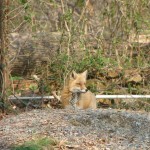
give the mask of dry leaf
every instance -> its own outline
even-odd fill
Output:
[[[111,106],[109,105],[111,105],[111,101],[108,99],[97,99],[97,102],[100,103],[107,105]]]
[[[63,140],[59,142],[58,146],[60,150],[65,150],[66,146],[65,143],[67,142]]]
[[[115,70],[109,70],[108,73],[108,77],[113,78],[115,78],[119,76],[120,72],[121,71]]]
[[[137,83],[142,81],[142,78],[140,74],[140,70],[136,69],[132,69],[134,70],[126,70],[124,76],[124,77],[127,81],[128,82],[133,82]]]
[[[106,143],[106,140],[104,139],[99,139],[99,142],[102,144]]]
[[[133,76],[127,81],[129,82],[133,82],[138,83],[142,81],[142,78],[140,74],[137,74]]]

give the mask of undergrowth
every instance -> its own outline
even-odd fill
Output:
[[[51,138],[45,137],[46,138],[42,138],[34,140],[27,142],[24,143],[24,144],[13,147],[11,150],[43,150],[47,148],[48,149],[53,149],[53,147],[57,145],[57,141]]]
[[[66,78],[71,71],[74,70],[77,72],[83,72],[84,70],[88,70],[88,78],[91,78],[96,75],[93,74],[93,72],[101,72],[102,68],[105,67],[106,67],[111,64],[111,65],[115,65],[115,64],[111,58],[107,58],[102,56],[100,51],[98,51],[97,54],[90,54],[89,52],[85,53],[84,57],[80,56],[76,56],[72,55],[73,56],[69,56],[66,54],[62,54],[57,56],[56,59],[53,60],[52,63],[49,64],[49,68],[50,74],[49,79],[56,80],[56,81],[61,83],[62,84],[64,83],[64,79],[66,79]]]

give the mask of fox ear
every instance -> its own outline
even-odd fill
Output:
[[[87,70],[83,72],[82,75],[86,78],[87,78]]]
[[[76,79],[77,77],[77,73],[73,70],[70,76],[70,78]]]

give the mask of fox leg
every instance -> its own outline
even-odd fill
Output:
[[[59,101],[61,101],[60,96],[59,97],[56,93],[56,91],[52,91],[52,94],[54,97],[55,98]]]

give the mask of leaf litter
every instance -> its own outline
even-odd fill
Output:
[[[7,150],[11,149],[12,145],[22,144],[26,141],[30,141],[36,136],[45,136],[53,138],[59,140],[58,145],[53,149],[63,149],[67,150],[71,149],[80,150],[100,150],[104,149],[111,150],[127,150],[125,149],[134,150],[148,150],[150,147],[150,113],[121,110],[108,109],[88,110],[80,110],[72,111],[74,110],[54,109],[38,109],[16,115],[8,117],[3,118],[0,122],[0,150]]]

